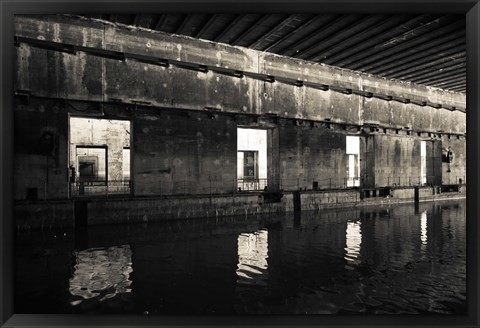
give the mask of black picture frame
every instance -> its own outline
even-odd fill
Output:
[[[227,327],[250,326],[269,326],[292,327],[296,326],[347,327],[360,326],[409,327],[479,327],[479,321],[477,312],[479,291],[478,278],[479,249],[478,200],[479,143],[480,77],[479,71],[480,49],[480,5],[477,0],[400,0],[396,1],[374,0],[300,0],[263,0],[257,1],[209,0],[121,1],[99,0],[70,1],[44,0],[35,1],[3,0],[0,8],[2,36],[0,40],[1,58],[0,74],[3,83],[0,92],[2,107],[0,111],[1,132],[0,137],[0,210],[0,258],[0,323],[1,327],[103,327],[183,326],[198,327],[223,326]],[[14,259],[13,254],[14,228],[13,219],[13,78],[14,72],[13,15],[18,13],[33,14],[114,12],[119,13],[144,12],[236,12],[258,12],[283,13],[294,12],[367,13],[456,13],[465,15],[467,24],[467,105],[469,109],[467,116],[467,178],[469,185],[467,200],[467,291],[468,315],[390,316],[379,315],[371,316],[360,315],[338,316],[252,316],[189,317],[107,316],[55,315],[14,315],[13,302]]]

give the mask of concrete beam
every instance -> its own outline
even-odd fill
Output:
[[[164,58],[171,60],[197,63],[214,67],[276,76],[306,82],[303,87],[276,82],[269,83],[246,77],[241,78],[176,68],[166,68],[133,61],[121,62],[114,60],[95,57],[80,53],[76,55],[61,54],[23,45],[17,48],[18,70],[16,88],[47,96],[109,99],[116,98],[125,101],[140,100],[153,105],[202,110],[206,107],[218,108],[225,111],[260,114],[265,113],[274,113],[282,117],[318,120],[329,118],[333,121],[360,125],[374,118],[378,123],[405,126],[409,124],[418,129],[434,129],[433,121],[448,122],[449,126],[444,131],[462,132],[466,123],[453,124],[451,111],[443,110],[432,112],[412,103],[407,105],[378,99],[372,100],[359,95],[331,91],[336,88],[342,90],[362,90],[373,93],[388,95],[394,98],[421,99],[428,103],[445,104],[459,108],[465,108],[465,95],[429,87],[389,80],[339,68],[217,43],[99,21],[68,16],[53,16],[47,21],[36,18],[17,16],[16,21],[16,36],[60,42],[112,51]],[[330,90],[324,91],[308,87],[307,83],[318,83],[332,86]],[[57,72],[46,86],[37,76],[48,78],[50,72]],[[96,81],[98,88],[85,88],[85,81]],[[66,74],[73,68],[82,73],[78,75]],[[435,117],[422,118],[425,112]]]

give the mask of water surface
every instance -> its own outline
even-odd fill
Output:
[[[73,230],[34,231],[18,233],[16,240],[15,313],[78,313],[189,314],[348,314],[352,313],[385,314],[466,313],[466,241],[465,200],[419,204],[418,208],[411,204],[383,207],[324,210],[320,212],[309,212],[176,221],[116,226],[102,226]]]

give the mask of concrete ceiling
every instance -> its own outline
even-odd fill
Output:
[[[399,15],[291,14],[174,14],[162,15],[158,14],[112,15],[85,15],[85,16],[177,34],[245,47],[364,72],[387,78],[411,82],[466,93],[466,43],[465,16],[432,14],[416,15]]]

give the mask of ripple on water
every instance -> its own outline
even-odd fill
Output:
[[[254,314],[258,313],[337,314],[371,313],[375,314],[462,313],[466,310],[466,274],[465,201],[444,203],[423,203],[417,210],[410,204],[379,208],[335,209],[297,214],[275,214],[246,217],[224,218],[128,226],[92,227],[83,235],[79,230],[75,238],[95,247],[78,251],[75,240],[53,243],[47,232],[34,232],[17,238],[19,245],[16,258],[16,269],[19,274],[16,287],[16,308],[28,314],[40,304],[52,304],[47,311],[53,311],[53,304],[64,313],[103,313],[114,310],[125,313],[174,314]]]

